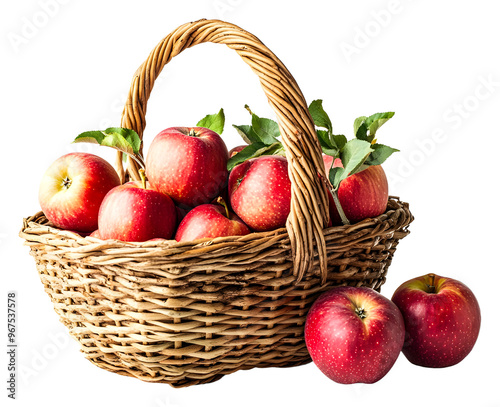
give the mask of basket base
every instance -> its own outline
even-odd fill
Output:
[[[288,357],[284,358],[281,362],[276,360],[271,362],[265,360],[260,363],[253,361],[249,364],[235,363],[233,367],[228,369],[227,366],[218,373],[214,374],[211,370],[205,373],[202,372],[199,365],[194,366],[188,377],[180,378],[177,376],[172,376],[171,366],[164,366],[168,371],[168,376],[159,369],[155,374],[149,375],[145,375],[143,371],[132,368],[124,368],[123,361],[116,360],[116,364],[102,358],[94,359],[90,357],[86,357],[91,363],[104,370],[124,376],[133,377],[145,382],[168,384],[174,388],[181,388],[195,385],[213,383],[232,373],[243,370],[249,370],[255,368],[267,368],[271,367],[280,368],[296,367],[308,364],[312,361],[306,349],[305,354],[302,350],[302,356]],[[198,374],[193,374],[194,371],[198,371]],[[217,369],[216,365],[213,369]]]

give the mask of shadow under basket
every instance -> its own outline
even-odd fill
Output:
[[[316,298],[331,287],[340,285],[365,286],[380,290],[399,241],[409,233],[408,225],[414,220],[407,204],[391,196],[385,214],[351,225],[328,228],[328,201],[323,160],[314,125],[305,100],[296,82],[284,65],[258,38],[234,25],[216,20],[200,20],[179,27],[161,41],[135,73],[122,116],[121,127],[135,130],[142,139],[145,126],[146,105],[155,81],[165,65],[183,50],[205,42],[223,44],[238,53],[258,77],[262,88],[277,118],[288,164],[291,186],[291,208],[285,228],[242,236],[200,240],[180,243],[170,240],[135,243],[86,237],[52,227],[42,212],[25,219],[20,233],[35,260],[40,279],[60,318],[80,345],[87,359],[101,368],[145,381],[167,383],[176,387],[212,382],[235,371],[261,367],[282,367],[297,366],[310,362],[303,333],[307,312]],[[129,160],[125,170],[119,153],[116,165],[122,182],[139,178],[137,164]]]

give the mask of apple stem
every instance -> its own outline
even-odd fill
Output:
[[[217,203],[218,203],[224,207],[225,209],[226,216],[228,219],[230,218],[229,211],[227,204],[223,198],[219,196],[217,199]]]
[[[140,168],[142,169],[139,169],[139,173],[141,178],[143,188],[146,189],[147,189],[146,181],[146,177],[144,168]]]
[[[343,225],[350,225],[350,222],[346,216],[341,205],[338,195],[337,190],[335,190],[331,189],[330,191],[332,194],[335,205],[338,212],[342,221]]]
[[[244,107],[250,114],[251,115],[253,115],[253,113],[250,108],[246,103]]]
[[[435,280],[435,274],[429,274],[430,279],[430,283],[428,285],[429,293],[436,293]]]

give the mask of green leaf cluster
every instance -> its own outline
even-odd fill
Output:
[[[378,129],[387,121],[394,116],[394,112],[377,113],[370,116],[362,116],[357,118],[354,122],[354,132],[355,138],[348,141],[344,135],[338,135],[333,133],[333,128],[331,120],[322,105],[322,100],[314,100],[309,107],[309,111],[316,127],[317,136],[321,146],[323,153],[331,156],[335,159],[339,157],[342,163],[342,167],[336,166],[331,168],[327,174],[332,185],[335,191],[339,186],[341,181],[351,175],[364,169],[368,166],[382,164],[390,155],[398,150],[376,142],[375,136]]]
[[[370,116],[361,116],[354,120],[354,139],[348,140],[343,134],[334,134],[332,121],[324,109],[322,99],[313,101],[309,106],[309,111],[316,127],[316,131],[323,153],[341,160],[342,166],[332,166],[327,175],[335,191],[343,179],[362,170],[371,165],[381,165],[390,155],[400,150],[378,143],[375,137],[377,132],[381,126],[394,116],[394,112],[377,113]],[[232,125],[248,145],[228,160],[228,170],[249,159],[265,155],[285,155],[284,147],[279,139],[280,133],[278,124],[270,119],[260,117],[251,111],[249,107],[244,105],[251,115],[251,123],[246,125]],[[139,136],[134,130],[117,127],[112,127],[105,130],[83,132],[73,142],[87,142],[112,147],[133,158],[144,168],[144,160],[140,153],[141,141]],[[197,123],[197,127],[204,127],[212,130],[219,134],[223,133],[225,122],[224,110],[221,108],[218,113],[206,116]]]
[[[138,162],[141,167],[144,168],[144,160],[140,152],[141,145],[142,141],[138,134],[134,130],[118,127],[111,127],[104,130],[89,131],[79,134],[72,143],[82,143],[80,142],[91,143],[111,147],[131,157]]]
[[[238,133],[248,145],[246,147],[229,159],[227,167],[229,171],[237,165],[249,159],[265,155],[284,155],[284,147],[279,139],[280,133],[278,123],[270,119],[260,117],[253,113],[247,105],[245,107],[251,114],[251,125],[232,125]]]

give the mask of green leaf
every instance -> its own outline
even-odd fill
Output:
[[[346,178],[350,173],[354,173],[365,161],[369,155],[373,150],[370,143],[368,142],[356,139],[353,139],[347,142],[342,151],[341,156],[342,163],[344,167],[344,171],[346,174]]]
[[[82,133],[76,137],[73,143],[87,142],[111,147],[123,152],[123,153],[134,156],[138,156],[140,153],[141,140],[138,134],[134,130],[117,127],[113,127],[102,131],[90,131]]]
[[[323,153],[325,154],[336,158],[339,157],[339,150],[336,148],[328,148],[321,146],[322,150]]]
[[[338,149],[343,149],[345,145],[347,142],[347,138],[343,135],[339,134],[341,135],[332,135],[331,137]]]
[[[400,151],[385,145],[376,143],[371,145],[372,149],[374,150],[369,156],[365,163],[367,165],[379,165],[386,161],[387,158],[395,152]]]
[[[310,104],[308,108],[314,123],[317,127],[326,128],[331,135],[332,131],[332,124],[330,119],[328,115],[323,108],[321,99],[315,100]]]
[[[344,169],[341,167],[332,167],[330,170],[328,175],[330,182],[335,190],[337,189],[340,184],[341,180],[347,177],[342,177]]]
[[[247,144],[251,144],[255,142],[259,142],[259,138],[255,133],[253,129],[250,125],[232,125],[236,130],[238,133]]]
[[[357,139],[364,140],[366,139],[366,132],[368,131],[368,127],[366,126],[365,122],[367,118],[366,116],[361,116],[354,120],[354,135]]]
[[[331,169],[329,173],[329,178],[335,190],[337,189],[343,179],[347,178],[350,174],[355,173],[358,168],[363,164],[370,154],[374,151],[371,147],[371,144],[367,141],[356,139],[352,139],[346,143],[341,152],[341,159],[344,168],[336,167]]]
[[[316,133],[321,146],[328,149],[335,148],[336,148],[336,145],[332,143],[332,141],[329,136],[329,134],[327,130],[316,130]]]
[[[361,140],[365,140],[369,142],[372,142],[378,129],[386,122],[394,116],[394,112],[385,112],[383,113],[377,113],[372,115],[368,117],[364,116],[358,117],[354,122],[354,133],[356,138]]]
[[[265,155],[284,155],[284,149],[282,144],[279,141],[269,145],[260,142],[256,142],[251,144],[230,158],[227,165],[228,171],[230,171],[237,165],[249,159],[254,158]]]
[[[222,107],[217,114],[207,115],[197,123],[196,127],[202,127],[207,128],[221,135],[223,132],[225,121],[225,116]]]
[[[266,145],[260,142],[254,142],[246,147],[236,154],[229,158],[227,165],[228,171],[232,170],[235,166],[253,157],[255,153],[261,149],[266,147]]]
[[[339,151],[343,148],[347,141],[346,137],[343,135],[332,135],[326,130],[315,130],[323,152],[323,153],[335,157],[335,158],[339,157]]]
[[[354,124],[354,133],[356,138],[361,140],[365,140],[368,141],[367,136],[368,128],[365,122],[367,118],[366,116],[362,116],[355,119]]]
[[[252,126],[253,130],[258,137],[259,141],[267,145],[271,145],[278,141],[277,139],[280,135],[279,127],[277,123],[270,119],[265,118],[261,118],[254,114],[252,114]]]
[[[391,118],[394,116],[394,112],[386,112],[382,113],[377,113],[367,118],[365,122],[368,128],[369,133],[373,140],[377,130],[386,122]]]

